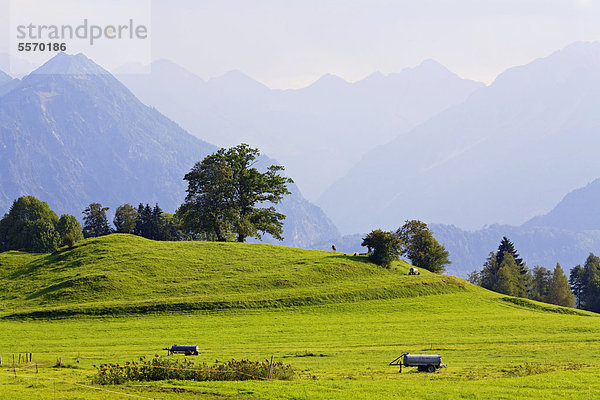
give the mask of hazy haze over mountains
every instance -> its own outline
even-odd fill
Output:
[[[435,61],[429,60],[414,68],[407,68],[400,72],[387,75],[376,73],[353,84],[331,74],[324,76],[306,88],[295,90],[272,90],[235,70],[222,76],[205,81],[171,62],[163,60],[152,64],[150,74],[139,73],[149,70],[139,66],[125,66],[114,71],[116,75],[145,103],[154,107],[179,123],[190,132],[212,143],[222,146],[229,146],[244,142],[259,148],[282,163],[308,198],[314,198],[345,173],[371,148],[388,141],[453,104],[459,104],[483,84],[460,78]]]
[[[189,134],[176,124],[155,110],[142,104],[131,92],[109,73],[83,55],[72,56],[60,53],[20,82],[0,99],[0,210],[2,214],[8,210],[13,200],[22,195],[33,195],[48,203],[57,213],[71,213],[80,218],[83,209],[91,202],[99,202],[114,209],[125,202],[136,205],[140,202],[154,204],[158,202],[164,211],[173,212],[185,198],[186,183],[182,178],[195,163],[217,148]],[[337,236],[339,232],[321,210],[304,199],[295,185],[290,185],[292,194],[276,207],[288,216],[284,228],[285,244],[292,246],[308,246],[311,242]],[[265,158],[262,162],[273,162]]]
[[[0,209],[7,211],[13,200],[24,193],[34,195],[47,202],[59,213],[69,212],[78,215],[85,206],[94,201],[113,206],[127,202],[158,202],[167,210],[173,210],[182,197],[181,186],[182,173],[192,167],[192,161],[202,157],[215,148],[191,136],[173,122],[140,102],[117,80],[83,55],[71,56],[61,53],[22,80],[18,86],[0,98],[0,201]]]
[[[325,192],[318,202],[344,233],[367,231],[376,227],[395,228],[404,220],[416,218],[432,223],[452,224],[462,228],[477,229],[485,224],[496,223],[517,225],[554,207],[567,192],[584,185],[600,176],[600,158],[596,155],[600,144],[600,43],[575,43],[545,58],[536,60],[524,66],[512,68],[501,74],[491,86],[479,89],[462,104],[448,109],[407,133],[399,135],[395,140],[368,153],[348,174]],[[369,182],[365,190],[352,190],[363,182]]]

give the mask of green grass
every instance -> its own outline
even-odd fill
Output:
[[[566,309],[534,302],[515,300],[477,288],[461,280],[427,274],[416,277],[405,276],[407,265],[400,263],[391,271],[379,269],[361,259],[328,252],[315,252],[261,245],[198,243],[156,243],[124,236],[87,241],[74,250],[52,256],[0,253],[2,303],[20,309],[37,310],[56,305],[48,299],[30,295],[78,275],[107,273],[113,286],[92,299],[67,297],[56,300],[64,310],[79,308],[77,301],[85,300],[88,309],[101,309],[104,301],[128,307],[147,291],[146,303],[175,302],[169,297],[246,304],[245,308],[216,309],[90,317],[78,315],[60,319],[0,318],[0,399],[108,399],[129,397],[78,385],[91,385],[94,364],[125,361],[167,353],[160,349],[176,343],[199,345],[201,352],[195,362],[235,359],[265,360],[273,355],[275,359],[294,366],[299,373],[294,381],[196,382],[173,381],[100,387],[104,389],[158,399],[433,399],[477,398],[572,399],[600,398],[600,318],[588,312],[564,313]],[[449,368],[433,374],[418,373],[413,369],[405,369],[401,374],[387,363],[404,352],[440,354]],[[188,264],[198,271],[204,266],[214,272],[195,279],[216,293],[204,293],[188,284],[189,292],[181,292],[178,285],[187,285],[183,270],[168,285],[163,282],[180,260],[192,258]],[[367,283],[374,294],[405,286],[405,291],[379,299],[334,297],[346,293],[362,293]],[[281,299],[316,296],[326,292],[332,296],[312,305],[282,307]],[[147,288],[137,286],[118,280],[118,268],[126,268],[129,261]],[[12,354],[31,352],[40,372],[35,374],[35,365],[20,364],[15,378],[10,365]],[[273,302],[260,308],[248,306],[246,298]],[[52,368],[57,358],[77,368]],[[100,249],[121,250],[123,255],[101,253]],[[85,254],[85,262],[78,264],[76,253]],[[273,283],[287,278],[286,288]],[[13,290],[12,298],[3,291],[9,285]],[[5,306],[4,316],[13,315],[13,310]],[[150,260],[160,260],[160,267]]]
[[[157,242],[130,235],[111,235],[106,237],[84,241],[72,249],[65,249],[53,255],[35,255],[14,252],[0,253],[0,315],[50,317],[84,314],[101,315],[105,314],[235,308],[259,308],[384,298],[392,298],[453,292],[464,289],[464,281],[449,277],[443,277],[425,272],[419,276],[407,276],[409,264],[398,261],[391,270],[385,270],[369,262],[366,256],[354,256],[346,254],[295,249],[274,245],[201,242]]]

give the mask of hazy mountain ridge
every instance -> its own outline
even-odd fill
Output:
[[[340,177],[370,149],[391,139],[451,105],[460,103],[483,84],[458,77],[436,62],[429,60],[414,68],[408,68],[399,73],[385,75],[377,73],[355,83],[350,83],[334,75],[326,75],[308,87],[296,90],[272,90],[236,70],[206,81],[163,59],[152,64],[150,74],[134,73],[144,71],[143,67],[126,66],[115,71],[118,77],[144,102],[155,107],[166,115],[179,122],[190,132],[218,145],[230,145],[245,142],[259,148],[282,163],[304,193],[313,198]]]
[[[600,103],[600,43],[578,43],[524,66],[509,69],[492,84],[473,93],[463,104],[451,107],[409,132],[370,152],[344,177],[326,191],[317,202],[333,220],[342,232],[365,231],[375,226],[390,228],[409,217],[473,229],[494,222],[518,225],[532,217],[548,211],[568,192],[600,176],[600,160],[595,154],[600,145],[600,117],[595,106]],[[349,200],[346,195],[354,186],[368,181],[368,190],[359,191]]]
[[[0,172],[0,213],[7,212],[14,199],[22,195],[33,195],[47,202],[57,213],[70,213],[80,217],[83,209],[91,202],[99,202],[113,210],[120,204],[157,203],[166,211],[173,212],[182,202],[185,196],[186,183],[183,178],[193,165],[218,148],[191,135],[156,110],[144,105],[114,77],[83,55],[71,56],[61,53],[19,82],[17,86],[0,98]],[[294,194],[278,205],[278,209],[289,216],[283,234],[290,237],[285,243],[298,246],[321,238],[325,235],[338,235],[337,229],[317,207],[308,203],[302,196],[297,188],[293,187]]]
[[[2,96],[7,93],[13,89],[18,85],[20,81],[17,79],[13,79],[12,77],[0,70],[0,96]]]
[[[14,79],[4,72],[0,70],[0,86],[1,86],[13,80]]]

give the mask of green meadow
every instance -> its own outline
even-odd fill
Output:
[[[178,242],[156,242],[125,235],[114,235],[82,242],[74,248],[51,255],[34,255],[15,252],[0,253],[0,399],[99,399],[130,398],[183,399],[443,399],[464,398],[591,399],[600,397],[600,319],[595,314],[502,296],[471,285],[461,279],[424,273],[419,276],[407,276],[409,265],[400,261],[387,271],[368,262],[366,257],[255,244]],[[291,381],[253,381],[215,382],[167,381],[118,385],[93,385],[94,364],[121,363],[167,353],[162,349],[175,344],[199,345],[201,355],[187,357],[195,362],[211,362],[231,359],[274,360],[293,365],[297,376]],[[387,365],[403,352],[441,354],[448,368],[429,374]],[[32,353],[33,361],[18,363],[18,354]],[[12,366],[12,354],[17,356],[17,365]],[[59,357],[64,368],[54,367]]]

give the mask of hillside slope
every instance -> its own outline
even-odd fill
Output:
[[[0,303],[5,308],[0,312],[19,313],[42,310],[49,315],[81,313],[104,314],[119,312],[141,312],[174,309],[207,309],[281,306],[380,298],[391,298],[453,292],[465,290],[466,282],[452,277],[435,275],[425,271],[419,276],[407,276],[409,265],[403,262],[396,263],[390,271],[370,263],[366,257],[338,253],[298,249],[272,245],[204,242],[157,242],[130,235],[113,234],[105,237],[85,240],[71,249],[65,249],[53,255],[34,255],[16,252],[0,253]]]

